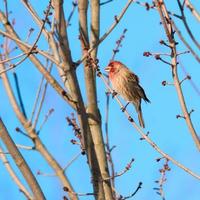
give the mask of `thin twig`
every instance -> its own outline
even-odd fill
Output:
[[[90,192],[92,193],[76,193],[71,191],[66,187],[63,188],[64,191],[72,194],[78,196],[94,196],[97,194]]]
[[[107,0],[105,1],[100,3],[100,6],[105,5],[112,2],[113,1],[115,0]]]
[[[10,153],[8,152],[0,152],[0,154],[9,154],[10,156]]]
[[[35,119],[33,123],[33,128],[35,128],[37,124],[39,117],[39,116],[41,112],[42,107],[45,99],[47,90],[48,82],[47,80],[46,83],[44,85],[43,94],[42,92],[41,97],[42,95],[41,100],[39,104],[38,113],[37,111]],[[53,66],[53,63],[51,63],[49,68],[48,71],[50,74]]]
[[[43,75],[37,91],[36,94],[36,96],[33,107],[30,119],[31,122],[33,122],[33,118],[35,114],[36,110],[40,95],[42,88],[43,83],[45,79],[45,78]]]
[[[182,111],[183,115],[185,118],[186,124],[188,127],[190,133],[195,143],[198,150],[200,151],[200,140],[194,127],[193,123],[191,119],[188,111],[183,93],[180,82],[177,69],[178,62],[177,61],[177,56],[176,47],[177,43],[175,40],[174,35],[175,33],[173,29],[173,25],[172,20],[171,20],[167,11],[167,9],[163,0],[156,0],[157,4],[156,5],[158,9],[162,23],[168,39],[172,57],[171,59],[171,63],[172,77],[174,81],[174,85],[176,89],[179,101]]]
[[[11,58],[10,58],[0,61],[0,64],[5,64],[3,63],[9,62],[13,60],[21,57],[27,54],[29,52],[24,52],[26,53],[22,53],[18,55]]]
[[[115,179],[113,178],[119,177],[123,175],[128,171],[129,171],[132,166],[132,164],[134,161],[134,159],[130,159],[132,160],[126,165],[125,169],[124,169],[120,172],[116,174],[113,176],[107,178],[102,181],[110,180]]]
[[[68,27],[70,24],[71,26],[70,22],[72,18],[73,14],[74,14],[78,4],[78,0],[74,0],[73,2],[72,0],[72,7],[73,5],[72,10],[70,13],[66,23],[66,27]]]
[[[82,137],[81,130],[78,124],[77,123],[76,119],[74,115],[74,113],[72,113],[71,115],[71,119],[70,117],[66,117],[66,119],[68,123],[68,125],[73,127],[74,134],[76,137],[80,142],[76,142],[78,141],[72,139],[72,141],[71,139],[72,144],[78,144],[82,150],[82,153],[85,153],[83,148],[82,141],[83,138]]]
[[[19,65],[25,61],[29,56],[32,52],[34,50],[35,50],[36,45],[39,40],[39,39],[41,35],[46,22],[47,22],[51,7],[51,0],[49,2],[48,8],[47,6],[47,11],[45,13],[45,18],[38,34],[35,41],[29,51],[24,58],[15,64],[14,63],[13,68],[17,67]]]
[[[116,55],[119,51],[119,48],[122,47],[122,42],[125,37],[125,35],[127,31],[127,29],[124,29],[120,37],[116,42],[116,46],[114,50],[113,48],[113,54],[110,60],[110,62],[114,60]]]
[[[77,66],[81,64],[83,61],[84,60],[87,58],[88,54],[90,54],[99,44],[103,42],[106,38],[114,29],[120,21],[124,15],[131,4],[131,3],[135,1],[133,0],[128,0],[127,4],[125,6],[119,15],[115,17],[115,21],[110,27],[106,33],[104,33],[104,34],[98,41],[98,42],[93,45],[87,52],[87,54],[83,55],[83,57],[79,60],[75,62]]]
[[[190,81],[188,82],[190,82],[192,87],[198,95],[199,97],[200,95],[200,90],[196,83],[194,82],[192,78],[188,80]],[[186,70],[184,66],[180,60],[180,58],[178,61],[181,67],[181,68],[183,71],[186,77],[189,76],[190,76]]]
[[[62,88],[58,82],[54,79],[37,59],[32,54],[31,59],[33,63],[34,61],[38,69],[45,77],[45,78],[58,93],[62,98],[66,101],[75,109],[76,109],[76,102],[72,100],[70,95],[66,92],[66,90]],[[8,33],[1,30],[0,29],[0,34],[2,34],[11,39],[15,41],[16,41],[22,50],[25,51],[25,49],[30,48],[30,45],[28,45],[20,40],[17,36],[12,27],[8,27],[10,32],[12,28],[13,34],[11,35]],[[61,64],[53,58],[53,57],[46,53],[37,49],[37,51],[41,53],[41,55],[45,55],[46,58],[53,62],[58,66],[62,66],[62,64]],[[5,69],[1,69],[0,74],[1,76],[5,71]],[[2,17],[4,21],[4,17],[3,13],[0,12],[0,18]],[[9,24],[8,23],[4,22],[5,26]]]
[[[72,163],[80,157],[81,154],[82,156],[82,152],[80,152],[74,156],[67,164],[63,169],[63,171],[66,171],[72,164]]]
[[[24,114],[25,118],[27,118],[27,117],[23,101],[21,91],[20,89],[18,77],[15,71],[13,72],[14,84],[16,88],[16,91],[19,102],[19,105],[23,114]],[[10,48],[8,42],[10,41],[7,37],[4,45],[5,57],[8,58],[9,54],[8,55],[9,49]],[[5,64],[4,65],[5,67]]]
[[[142,187],[142,182],[139,182],[138,186],[134,192],[128,196],[120,198],[118,199],[120,200],[124,200],[129,199],[136,195],[136,193],[142,188],[141,185]]]
[[[34,47],[36,48],[31,52],[32,54],[37,53],[41,54],[43,56],[51,61],[57,65],[58,68],[62,70],[63,64],[59,61],[55,59],[54,58],[53,56],[48,53],[42,50],[41,51],[38,47]],[[17,43],[20,43],[18,44],[22,45],[30,50],[32,46],[24,42],[16,37],[15,37],[12,35],[2,30],[0,30],[0,34],[2,34],[4,36],[9,38]],[[13,66],[8,69],[3,71],[0,71],[0,75],[6,71],[13,69]],[[1,11],[0,14],[2,14]],[[25,52],[27,52],[26,50]]]
[[[177,34],[180,39],[192,54],[196,60],[200,63],[200,58],[197,54],[192,48],[188,42],[186,41],[181,32],[178,28],[173,20],[171,18],[171,22],[173,26],[173,27]]]
[[[157,9],[155,5],[155,4],[154,0],[151,6],[148,2],[145,2],[145,3],[138,1],[136,1],[136,5],[137,4],[146,8],[147,12],[148,11],[151,9],[156,10]],[[168,11],[168,14],[175,17],[179,19],[181,19],[181,16],[174,13],[170,11]]]
[[[5,154],[5,153],[1,147],[0,148],[0,157],[6,168],[12,178],[15,182],[16,184],[23,193],[28,199],[32,200],[33,198],[32,196],[24,186],[14,171],[14,170],[11,166]]]
[[[0,137],[4,143],[6,147],[10,153],[18,168],[21,172],[23,175],[23,176],[31,189],[33,193],[34,199],[46,200],[44,199],[46,199],[36,179],[28,165],[24,159],[22,155],[16,146],[10,135],[7,130],[3,122],[0,117]]]
[[[199,22],[200,22],[200,16],[199,12],[198,12],[190,1],[191,0],[185,0],[185,3],[186,5],[189,9]]]
[[[14,111],[16,113],[17,117],[23,126],[26,131],[29,135],[29,136],[35,144],[36,151],[37,150],[38,150],[48,163],[54,170],[57,175],[62,183],[63,185],[68,186],[73,192],[73,188],[70,183],[67,177],[63,172],[62,168],[61,167],[51,154],[49,152],[41,141],[34,129],[33,130],[31,122],[27,120],[24,116],[22,112],[21,112],[15,97],[11,86],[7,76],[7,74],[2,74],[1,76],[4,83],[4,86],[6,90],[8,96]],[[72,194],[72,198],[75,199],[74,197]],[[0,13],[0,18],[1,16],[1,11]],[[2,67],[3,69],[3,66],[0,66],[0,68]],[[41,198],[36,198],[39,199],[43,199]],[[1,131],[0,133],[1,135]]]
[[[57,66],[60,73],[63,73],[63,67],[60,61],[61,61],[58,51],[57,45],[55,39],[54,40],[55,28],[55,15],[56,14],[52,15],[51,29],[49,33],[44,27],[43,32],[44,37],[45,35],[46,40],[49,44],[53,52],[53,57],[51,56],[54,60],[56,62],[54,62]],[[36,11],[33,8],[30,3],[30,1],[22,0],[21,0],[23,4],[29,13],[30,13],[34,20],[38,25],[41,29],[41,27],[43,23]],[[52,60],[51,60],[52,62],[54,61]]]
[[[34,145],[33,147],[31,146],[29,146],[18,144],[16,144],[17,147],[21,149],[28,150],[35,150],[35,149]]]
[[[8,5],[7,0],[2,1],[4,2],[5,9],[5,13],[7,20],[8,18],[8,14],[9,16],[8,11]]]
[[[200,175],[197,174],[192,171],[191,170],[180,163],[167,154],[162,150],[161,150],[159,146],[150,139],[150,137],[144,133],[142,129],[136,124],[131,116],[127,110],[125,108],[124,112],[123,112],[129,121],[141,136],[143,138],[160,154],[164,157],[169,160],[174,164],[180,168],[194,177],[200,180]],[[107,89],[110,93],[112,93],[114,92],[112,88],[108,85],[107,81],[103,74],[101,72],[98,65],[94,61],[94,67],[96,68],[97,72],[97,76],[101,78]],[[120,111],[124,107],[122,103],[118,97],[116,96],[118,95],[114,95],[113,99],[114,98],[116,100],[120,107]]]
[[[124,112],[124,114],[125,114],[127,118],[136,129],[141,136],[142,137],[159,153],[163,156],[169,160],[177,166],[185,171],[194,177],[200,180],[200,175],[198,175],[192,171],[188,168],[187,168],[183,165],[178,162],[171,157],[160,149],[159,146],[158,146],[147,136],[146,135],[140,128],[140,127],[135,124],[137,123],[135,123],[130,115],[126,109]],[[121,108],[125,107],[123,105],[117,96],[115,95],[114,97],[119,104]],[[107,83],[104,77],[102,76],[101,76],[103,80],[103,81],[106,85],[109,89],[110,88],[109,90],[110,92],[114,91],[107,85]]]
[[[33,28],[30,28],[26,39],[25,40],[25,41],[27,44],[30,37],[34,30]]]
[[[181,40],[192,54],[199,63],[200,63],[200,58],[195,52],[187,41],[186,41],[181,32],[177,27],[174,21],[171,18],[172,25],[173,23],[173,28],[174,28],[177,34]],[[151,8],[155,10],[156,10],[158,9],[154,6],[156,5],[150,6],[149,5],[149,4],[138,2],[140,1],[136,1],[136,3],[142,6],[144,6],[149,9]],[[182,20],[182,17],[177,15],[173,13],[168,11],[168,15],[169,14],[178,18]]]
[[[75,161],[79,158],[80,155],[82,155],[82,152],[80,152],[74,156],[66,165],[63,169],[63,172],[67,172],[66,171],[74,162]],[[47,177],[54,177],[58,175],[54,173],[47,173],[41,172],[40,169],[37,173],[37,175],[41,175]]]
[[[185,27],[186,30],[190,37],[194,43],[198,48],[200,51],[200,45],[198,41],[196,39],[189,26],[187,20],[185,16],[184,9],[183,5],[182,5],[180,0],[177,0],[178,4],[181,14],[181,18]]]
[[[165,159],[165,163],[163,165],[162,169],[159,169],[160,175],[160,179],[155,181],[158,185],[158,187],[153,188],[156,192],[157,194],[161,196],[162,200],[165,200],[165,195],[163,187],[166,182],[167,178],[166,180],[166,172],[171,170],[168,164],[169,160]],[[158,162],[163,158],[158,158],[157,161]]]
[[[32,137],[23,131],[18,127],[17,126],[15,130],[17,130],[15,131],[30,139],[31,141],[32,139]]]
[[[39,130],[37,131],[38,135],[41,131],[43,127],[49,118],[50,116],[54,111],[53,107],[52,109],[49,110],[47,114],[46,116],[45,114],[45,117],[43,121],[40,126]]]
[[[108,125],[109,117],[109,109],[110,95],[108,91],[106,94],[106,113],[105,128],[106,140],[105,144],[107,151],[108,160],[111,168],[111,173],[113,178],[111,180],[112,187],[115,188],[115,172],[114,165],[111,153],[112,149],[110,146],[109,139]],[[120,37],[116,42],[116,46],[114,50],[113,48],[113,54],[110,60],[111,61],[113,61],[114,60],[116,55],[119,51],[119,49],[122,45],[122,42],[125,37],[125,33],[127,32],[127,29],[124,29]],[[110,85],[109,77],[107,80],[109,85]]]
[[[15,86],[16,87],[16,91],[19,102],[19,105],[23,114],[26,119],[27,117],[27,116],[25,108],[23,101],[21,92],[20,88],[19,84],[20,86],[19,82],[18,77],[16,72],[13,73],[13,74]]]

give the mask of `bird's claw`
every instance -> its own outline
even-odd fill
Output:
[[[117,92],[113,90],[112,94],[112,98],[114,98],[117,94]]]
[[[124,112],[125,111],[127,106],[128,106],[129,102],[123,107],[121,107],[122,112]]]
[[[121,107],[121,111],[123,112],[127,109],[125,107]]]
[[[134,122],[133,118],[130,116],[129,115],[128,119],[130,122]]]

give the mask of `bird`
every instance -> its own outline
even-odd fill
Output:
[[[125,109],[128,104],[131,103],[134,105],[138,116],[139,123],[142,128],[145,128],[145,124],[143,118],[141,106],[141,103],[142,99],[146,102],[150,103],[150,101],[147,97],[144,90],[139,83],[139,79],[137,75],[132,72],[128,67],[119,61],[111,61],[105,69],[105,70],[108,74],[109,79],[115,92],[121,96],[124,100],[128,102],[124,108]]]

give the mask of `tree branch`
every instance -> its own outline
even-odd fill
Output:
[[[120,14],[117,16],[115,16],[115,20],[113,24],[110,27],[106,33],[104,33],[104,35],[91,47],[90,48],[87,52],[88,53],[83,56],[82,57],[80,60],[76,61],[77,66],[78,65],[82,63],[84,59],[85,60],[87,58],[88,54],[90,54],[98,45],[99,47],[99,44],[103,42],[106,38],[114,29],[119,23],[122,18],[128,9],[132,2],[134,2],[134,0],[128,0],[127,4],[125,6],[122,10]]]
[[[125,109],[123,112],[129,121],[141,136],[143,138],[160,154],[164,157],[169,160],[174,164],[188,173],[194,177],[200,180],[200,175],[198,175],[192,171],[188,168],[181,164],[170,156],[160,149],[158,145],[157,145],[149,138],[147,134],[144,133],[140,127],[136,124],[131,116],[127,110]],[[94,67],[95,67],[97,71],[97,76],[101,78],[106,87],[111,94],[113,94],[114,91],[113,90],[108,84],[106,79],[100,70],[97,64],[94,61],[93,66]],[[118,95],[113,95],[113,97],[117,102],[119,104],[121,111],[123,107],[124,108],[123,104],[117,96]]]
[[[92,139],[93,140],[96,160],[97,164],[93,163],[96,169],[93,173],[93,185],[95,194],[97,199],[105,199],[106,192],[106,185],[101,180],[104,175],[107,168],[105,164],[101,159],[105,159],[105,154],[103,142],[102,143],[101,122],[100,115],[97,104],[96,83],[95,74],[94,70],[88,65],[87,66],[87,59],[84,63],[84,75],[87,95],[87,99],[88,103],[87,108],[88,122],[90,127]],[[86,0],[82,0],[78,2],[79,22],[80,40],[82,48],[82,54],[84,55],[86,50],[89,48],[88,29],[87,23],[87,19],[88,1]],[[92,21],[91,30],[92,31],[91,36],[91,40],[94,42],[98,36],[99,29],[98,25],[99,11],[96,7],[98,2],[94,1],[95,2],[91,2]],[[93,10],[95,5],[95,11]],[[94,17],[95,19],[95,25],[94,22]],[[96,52],[94,55],[95,56]]]
[[[177,68],[177,57],[176,46],[177,44],[174,38],[174,34],[173,25],[170,18],[166,8],[165,4],[163,0],[156,0],[157,4],[156,5],[160,14],[161,19],[168,39],[170,44],[171,51],[171,55],[172,59],[171,58],[172,72],[172,77],[174,81],[174,85],[176,89],[178,96],[181,108],[186,121],[186,123],[194,141],[198,150],[200,151],[200,140],[195,130],[188,111],[186,105],[182,90],[180,82],[178,75]]]
[[[198,41],[197,41],[190,28],[187,22],[187,21],[184,11],[184,5],[182,5],[180,0],[177,0],[178,4],[181,14],[181,18],[186,29],[186,30],[188,33],[190,37],[194,43],[198,48],[200,51],[200,45]]]
[[[71,106],[72,106],[72,108],[76,109],[76,101],[75,103],[67,93],[59,84],[50,74],[43,66],[39,60],[33,55],[31,54],[29,57],[29,58],[34,64],[37,68],[44,76],[45,78],[64,100]],[[8,34],[0,30],[0,32],[9,37],[10,36],[15,39],[16,42],[19,47],[23,52],[27,52],[29,48],[28,49],[27,45],[21,42],[19,41],[21,41],[17,35],[13,28],[10,24],[10,23],[5,21],[5,17],[3,13],[0,10],[0,20],[4,22],[4,25],[8,33]],[[49,60],[52,60],[50,57]],[[2,74],[0,71],[0,75]],[[4,71],[3,69],[2,71]]]
[[[29,137],[31,138],[35,145],[35,149],[39,151],[49,164],[55,171],[55,172],[60,179],[64,186],[66,186],[71,189],[70,190],[70,191],[74,191],[70,183],[64,173],[61,167],[48,151],[41,141],[34,129],[31,123],[28,119],[26,119],[22,112],[21,112],[16,100],[13,92],[9,82],[8,78],[6,74],[2,74],[1,77],[3,81],[4,85],[5,88],[11,104],[15,113],[17,116],[19,120],[28,134]],[[74,196],[70,196],[71,199],[75,198]],[[0,69],[1,68],[4,66],[0,65]]]
[[[198,12],[190,1],[191,0],[185,0],[185,3],[186,5],[194,16],[196,17],[196,18],[200,23],[200,13]]]
[[[17,148],[14,142],[10,136],[3,122],[0,117],[0,136],[6,146],[8,150],[15,162],[17,166],[20,170],[27,182],[33,193],[35,199],[45,200],[45,197],[37,181],[31,171],[29,167],[21,154]]]
[[[29,192],[24,186],[14,171],[14,170],[10,164],[5,154],[4,153],[3,149],[0,146],[0,156],[7,170],[12,178],[15,182],[17,186],[18,186],[20,190],[28,199],[33,200],[33,198],[31,194]]]

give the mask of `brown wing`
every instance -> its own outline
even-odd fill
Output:
[[[133,73],[130,73],[130,74],[128,78],[128,82],[130,83],[132,91],[136,94],[135,95],[143,99],[147,102],[151,102],[150,101],[147,97],[144,90],[139,84],[139,77]]]
[[[135,83],[139,84],[139,77],[133,73],[129,73],[129,75],[128,80],[133,82],[137,82]]]

